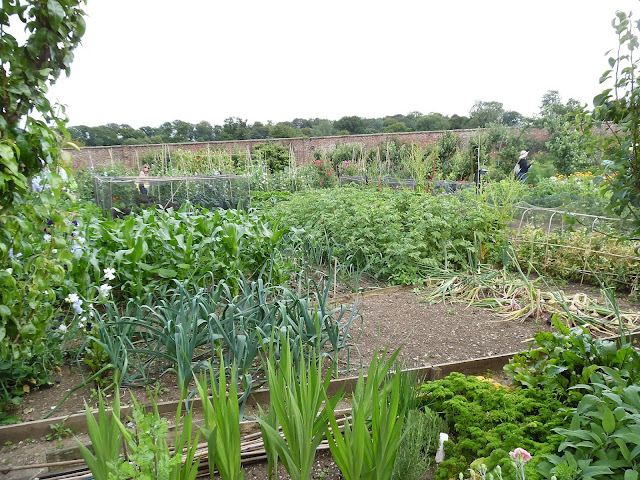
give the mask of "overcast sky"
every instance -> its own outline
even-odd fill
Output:
[[[338,119],[344,116],[379,117],[415,111],[467,115],[475,100],[503,102],[504,108],[528,115],[537,114],[543,93],[557,89],[565,102],[571,97],[588,104],[602,89],[597,80],[607,67],[605,52],[617,46],[617,38],[610,22],[618,10],[640,14],[639,0],[396,0],[392,1],[360,0],[247,0],[243,1],[201,0],[87,0],[87,31],[75,55],[70,78],[63,78],[51,89],[50,98],[66,105],[71,125],[129,124],[134,127],[153,126],[178,119],[194,123],[204,120],[221,125],[228,116],[266,123],[292,120],[297,117]]]

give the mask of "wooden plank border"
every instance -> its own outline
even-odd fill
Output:
[[[504,354],[461,361],[414,368],[403,370],[415,374],[418,379],[426,381],[442,378],[454,372],[470,375],[483,374],[489,370],[501,370],[517,352]],[[65,417],[61,416],[42,420],[38,420],[0,427],[0,440],[18,442],[30,438],[40,438],[50,432],[49,425],[65,422],[65,426],[77,432],[86,432],[86,416],[83,412]],[[330,381],[327,394],[332,395],[342,388],[346,394],[354,390],[358,377],[353,376]],[[269,389],[263,388],[252,392],[247,400],[247,405],[266,405],[269,401]],[[160,415],[166,415],[174,413],[177,409],[178,401],[159,402],[158,408]],[[196,412],[201,409],[201,402],[198,397],[190,402]],[[631,340],[640,341],[640,332],[630,335]],[[121,406],[122,418],[126,417],[128,406]],[[619,342],[620,337],[605,337],[603,340],[613,340]]]

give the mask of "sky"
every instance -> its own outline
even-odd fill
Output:
[[[593,97],[604,89],[597,81],[607,67],[605,52],[619,45],[611,21],[617,10],[640,12],[640,0],[386,0],[234,0],[87,0],[87,31],[75,53],[69,78],[61,78],[50,90],[49,99],[66,105],[70,125],[96,126],[113,123],[156,127],[167,121],[180,120],[196,123],[204,120],[219,126],[229,117],[239,117],[251,123],[291,121],[295,118],[323,118],[334,120],[353,115],[370,118],[413,112],[467,115],[476,101],[500,101],[506,109],[530,116],[538,113],[542,96],[549,90],[558,90],[563,101],[573,98],[590,105]]]

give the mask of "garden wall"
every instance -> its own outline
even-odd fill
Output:
[[[193,151],[208,150],[224,150],[228,152],[245,151],[259,144],[267,142],[278,143],[292,150],[299,164],[308,164],[313,160],[314,150],[325,151],[333,150],[338,145],[350,143],[360,143],[365,151],[379,146],[386,142],[393,140],[403,144],[416,144],[420,146],[437,142],[445,131],[424,131],[420,132],[388,133],[361,135],[273,139],[263,139],[185,143],[146,145],[121,145],[98,147],[83,147],[78,151],[69,149],[73,157],[73,169],[105,167],[115,163],[123,163],[130,168],[140,168],[139,158],[144,152],[163,150],[168,151],[180,149]],[[457,137],[460,144],[466,144],[477,129],[453,130]],[[548,135],[545,130],[531,129],[526,133],[536,140],[546,140]]]

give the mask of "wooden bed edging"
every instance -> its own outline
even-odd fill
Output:
[[[489,370],[501,370],[517,352],[504,354],[436,365],[412,368],[403,370],[416,374],[417,379],[427,381],[440,379],[454,372],[470,375],[483,374]],[[75,432],[86,432],[86,413],[78,413],[70,415],[38,420],[0,427],[0,438],[3,442],[10,441],[15,443],[30,438],[40,438],[50,432],[49,424],[59,424],[63,422],[66,428],[70,428]],[[331,395],[343,388],[345,394],[354,391],[358,376],[334,379],[330,382],[327,393]],[[269,390],[265,388],[252,392],[247,401],[247,405],[266,405],[269,401]],[[177,401],[158,402],[158,410],[161,415],[175,414],[178,405]],[[201,402],[199,398],[195,398],[190,403],[197,412],[201,408]],[[640,332],[629,335],[631,340],[640,341]],[[121,415],[124,419],[128,412],[128,406],[121,406]],[[619,337],[615,336],[602,339],[620,341]]]

